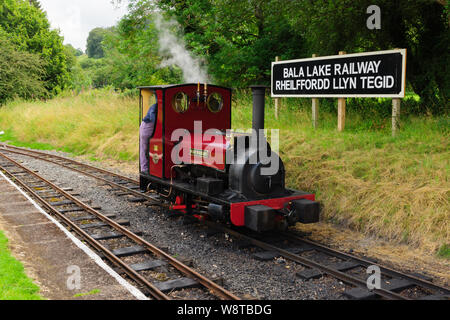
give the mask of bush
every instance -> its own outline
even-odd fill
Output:
[[[46,97],[48,93],[44,86],[42,79],[45,74],[43,62],[38,55],[25,52],[18,51],[16,47],[8,40],[4,38],[2,39],[0,34],[0,63],[0,106],[10,100],[17,98],[30,99]]]
[[[38,55],[45,63],[45,65],[38,64],[46,70],[41,78],[47,91],[52,94],[57,94],[66,87],[69,81],[69,69],[67,63],[66,49],[63,45],[63,39],[59,34],[57,30],[51,30],[50,25],[45,12],[38,6],[36,1],[33,2],[20,0],[4,0],[0,2],[0,32],[5,33],[7,37],[16,47],[20,51],[26,52]]]

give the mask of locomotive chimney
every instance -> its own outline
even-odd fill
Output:
[[[265,94],[267,86],[259,85],[255,85],[250,87],[252,89],[253,97],[253,114],[252,127],[259,135],[259,130],[263,130],[265,126],[264,120],[265,112]]]

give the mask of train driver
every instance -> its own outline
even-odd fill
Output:
[[[140,128],[140,160],[141,172],[145,173],[149,173],[149,140],[153,135],[157,118],[157,98],[155,93],[156,103],[150,107],[148,113],[143,119]]]

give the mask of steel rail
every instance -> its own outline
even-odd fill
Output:
[[[109,185],[113,186],[122,190],[126,192],[145,199],[151,202],[152,205],[157,206],[165,207],[169,207],[169,206],[148,195],[142,193],[129,188],[104,178],[82,170],[54,161],[45,158],[40,156],[32,155],[23,152],[0,148],[0,151],[3,151],[25,156],[33,157],[33,158],[55,164],[65,168],[82,174],[101,181]],[[87,167],[91,169],[99,170],[101,172],[106,174],[110,174],[118,178],[125,179],[130,179],[116,174],[110,173],[107,171],[81,163],[77,162],[73,160],[62,158],[64,159],[74,164]],[[54,156],[39,152],[35,152],[37,154],[41,154],[47,156]],[[139,184],[139,182],[133,180],[129,183]],[[29,151],[31,154],[35,151]],[[54,157],[61,158],[58,155]]]
[[[58,192],[62,194],[79,206],[97,217],[108,224],[112,227],[137,243],[145,247],[156,255],[165,258],[174,267],[182,273],[186,275],[189,275],[222,299],[233,300],[240,300],[238,297],[197,272],[160,249],[156,247],[109,218],[105,216],[96,210],[80,201],[76,198],[39,175],[26,168],[12,159],[1,153],[0,156],[10,161],[20,168],[46,183]],[[132,273],[131,278],[136,273],[137,278],[140,282],[144,281],[145,285],[150,287],[153,291],[153,288],[159,291],[156,287],[142,277],[115,256],[109,250],[98,244],[99,248],[103,251],[116,262],[128,272]],[[96,241],[81,229],[74,225],[72,221],[65,217],[58,211],[52,208],[50,204],[35,193],[30,188],[26,187],[27,190],[33,193],[46,207],[59,216],[63,216],[65,222],[70,223],[71,227],[74,226],[82,232],[84,238],[86,235],[89,242]],[[24,186],[23,181],[20,185]],[[15,179],[20,180],[13,175]],[[161,292],[164,295],[160,297],[167,296]]]
[[[11,150],[0,147],[0,151],[3,151],[21,155],[30,157],[58,165],[70,170],[74,171],[101,181],[107,184],[114,186],[123,190],[127,193],[131,193],[142,198],[144,198],[152,202],[151,205],[164,207],[166,208],[170,208],[170,206],[162,201],[146,194],[138,192],[113,182],[109,180],[81,170],[80,169],[65,165],[59,162],[53,161],[33,154],[34,153],[42,155],[49,157],[53,157],[53,155],[32,150],[22,149],[32,154],[28,154],[18,151]],[[76,165],[81,166],[86,166],[92,169],[96,168],[74,160],[56,156],[54,157],[65,159],[71,162]],[[165,187],[170,187],[170,183],[163,180],[158,181],[167,186]],[[228,204],[225,200],[220,200],[218,201],[226,205]],[[181,191],[190,192],[190,190],[186,189],[181,189]],[[133,181],[137,186],[139,186],[139,181]],[[98,169],[103,173],[108,172],[102,169]],[[121,178],[122,176],[115,174],[113,174],[117,177]]]
[[[68,158],[62,156],[56,155],[34,150],[32,150],[25,148],[8,145],[4,143],[0,143],[4,146],[0,148],[0,150],[9,151],[13,151],[9,149],[21,150],[20,151],[28,152],[41,155],[43,156],[47,156],[58,159],[60,160],[69,162],[75,165],[81,165],[89,168],[95,170],[99,171],[106,174],[114,176],[121,179],[129,181],[131,183],[139,184],[139,181],[116,173],[87,164]]]
[[[359,263],[364,266],[377,265],[384,274],[391,276],[402,278],[410,281],[416,285],[422,287],[433,290],[443,291],[446,295],[450,295],[450,289],[443,287],[437,285],[424,279],[421,279],[412,275],[396,271],[390,268],[359,257],[355,256],[330,248],[323,245],[296,235],[289,232],[285,232],[280,234],[292,240],[304,243],[309,245],[315,248],[315,249],[339,258],[344,259],[352,260]]]

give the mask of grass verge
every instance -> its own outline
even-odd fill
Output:
[[[0,230],[0,300],[42,300],[38,293],[40,289],[26,275],[22,264],[13,257],[12,257],[8,248],[8,241],[4,234]]]
[[[99,294],[101,291],[98,289],[94,289],[89,292],[85,293],[74,294],[76,295],[72,296],[75,298],[88,296],[93,295]]]
[[[280,129],[280,153],[288,172],[287,183],[289,187],[316,193],[318,199],[322,204],[324,221],[344,226],[397,243],[405,243],[427,252],[435,252],[439,257],[447,258],[450,244],[450,184],[449,180],[450,162],[450,120],[448,116],[434,117],[404,116],[401,120],[401,129],[395,138],[391,137],[389,117],[361,112],[362,104],[357,105],[358,111],[348,104],[345,132],[340,133],[336,131],[337,121],[335,111],[320,112],[319,128],[312,129],[309,100],[283,100],[278,121],[273,115],[273,101],[267,98],[266,111],[266,129]],[[79,155],[87,155],[92,159],[113,159],[136,163],[138,156],[138,99],[124,98],[110,91],[93,91],[72,97],[61,97],[47,102],[27,103],[15,102],[0,109],[0,130],[6,132],[0,139],[35,148],[53,148]],[[251,127],[251,95],[238,92],[234,95],[233,110],[233,129],[243,129]]]
[[[77,155],[88,155],[95,159],[99,157],[107,157],[126,161],[137,159],[138,147],[134,139],[138,134],[138,104],[135,99],[121,97],[112,91],[104,90],[86,92],[78,96],[59,97],[47,102],[25,102],[17,101],[0,108],[0,130],[6,133],[0,137],[2,141],[8,140],[19,146],[48,150],[55,149]]]

